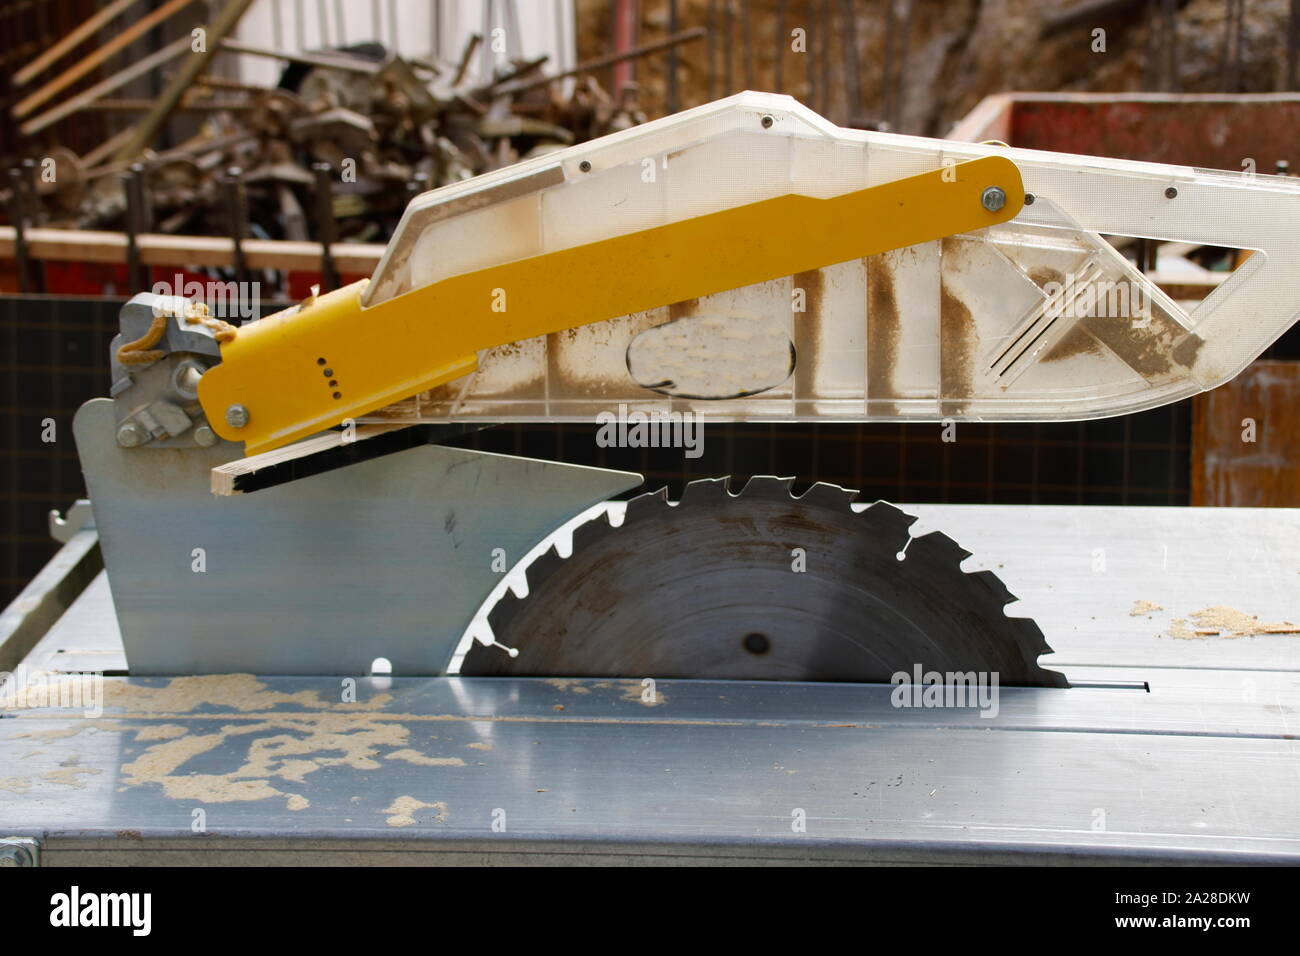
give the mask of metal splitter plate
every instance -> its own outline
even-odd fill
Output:
[[[735,495],[725,478],[692,482],[674,506],[664,490],[630,500],[621,526],[602,516],[575,529],[572,556],[563,559],[554,546],[527,568],[529,596],[521,600],[508,590],[488,616],[497,643],[518,650],[517,656],[476,642],[463,661],[461,675],[734,679],[747,680],[889,682],[897,672],[996,672],[1002,685],[1068,687],[1063,675],[1038,667],[1037,656],[1051,651],[1034,621],[1006,616],[1004,607],[1015,599],[992,571],[962,572],[960,562],[970,554],[940,532],[910,538],[908,528],[917,519],[882,501],[856,513],[851,507],[856,492],[819,482],[798,498],[791,496],[792,478],[754,477]]]

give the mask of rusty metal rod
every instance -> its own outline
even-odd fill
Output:
[[[26,228],[25,191],[23,184],[23,170],[15,166],[8,170],[10,189],[10,204],[9,215],[15,231],[15,257],[17,264],[19,292],[25,294],[29,292],[30,272],[30,262],[25,232]]]
[[[138,241],[138,236],[147,231],[145,204],[145,168],[141,163],[132,164],[122,178],[126,197],[127,272],[129,288],[134,291],[143,290],[146,284],[145,268],[142,263]]]
[[[912,27],[917,0],[905,0],[906,6],[901,28],[901,34],[898,39],[898,53],[896,74],[894,80],[894,90],[891,100],[894,112],[890,119],[890,129],[894,132],[901,132],[903,128],[904,112],[903,92],[907,69],[907,62],[910,49]]]
[[[706,28],[708,32],[707,54],[707,81],[708,97],[710,101],[717,98],[716,88],[717,78],[717,0],[709,0],[706,15]]]
[[[675,113],[679,108],[679,57],[677,47],[673,46],[668,49],[666,68],[666,106],[668,114]],[[679,15],[678,0],[668,0],[668,31],[670,35],[679,33]]]
[[[332,166],[327,162],[315,162],[312,166],[315,177],[315,202],[317,221],[317,237],[322,246],[321,264],[322,286],[325,292],[339,287],[340,281],[333,254],[332,246],[336,241],[336,224],[333,207],[332,186]]]
[[[459,86],[463,81],[468,70],[474,54],[482,40],[480,34],[473,34],[469,39],[463,52],[452,82],[453,87]]]
[[[750,0],[741,0],[741,20],[742,40],[744,47],[744,59],[743,59],[746,89],[751,90],[755,89],[756,71],[755,53],[753,39],[752,12]]]
[[[224,193],[227,205],[233,250],[235,281],[241,285],[247,281],[248,269],[243,242],[248,230],[248,222],[246,198],[242,169],[237,166],[228,167]]]
[[[735,92],[733,68],[734,61],[733,50],[734,16],[732,8],[732,0],[724,0],[722,46],[724,87],[723,96],[729,96]]]
[[[846,100],[845,121],[851,124],[861,109],[862,104],[857,45],[856,21],[852,8],[851,0],[839,0],[840,42],[844,63],[846,90]]]
[[[774,64],[775,78],[775,92],[784,93],[784,64],[787,41],[787,9],[786,0],[778,0],[776,14],[776,44]]]
[[[820,84],[823,92],[823,101],[822,116],[831,116],[832,94],[830,70],[831,52],[831,42],[830,37],[833,30],[831,22],[830,0],[818,0],[818,26],[819,42],[817,55],[821,70]]]
[[[175,112],[209,112],[218,111],[241,112],[255,109],[255,104],[240,100],[191,100],[177,105]],[[83,105],[80,110],[90,112],[98,111],[109,112],[146,112],[153,107],[155,101],[148,99],[105,99]]]
[[[1300,0],[1291,0],[1288,26],[1287,59],[1285,85],[1287,90],[1293,90],[1300,89]]]
[[[375,61],[349,56],[300,52],[296,53],[262,47],[228,38],[222,42],[223,49],[231,52],[265,58],[277,59],[307,65],[366,75],[373,75],[379,73],[383,65]]]
[[[224,40],[233,30],[253,0],[227,0],[204,34],[205,42],[202,50],[191,54],[183,63],[158,98],[155,110],[143,117],[133,132],[132,138],[121,148],[115,158],[125,161],[134,158],[150,145],[175,106],[197,77],[206,71],[209,63],[222,47]]]
[[[579,64],[569,70],[541,77],[521,79],[505,83],[495,88],[494,92],[499,95],[508,95],[544,86],[556,80],[601,69],[619,61],[641,57],[678,44],[694,41],[705,36],[707,32],[702,26],[681,33],[619,53],[592,59]]]

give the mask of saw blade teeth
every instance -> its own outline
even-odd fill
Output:
[[[1054,653],[1041,629],[1034,620],[1026,618],[1007,618],[1008,627],[1027,660],[1034,663],[1034,686],[1066,688],[1071,686],[1068,680],[1063,673],[1044,667],[1038,663],[1038,657],[1044,654]]]
[[[1012,594],[1005,584],[995,573],[987,569],[969,573],[969,577],[981,583],[999,603],[1005,606],[1019,599]]]
[[[684,504],[702,501],[717,500],[729,496],[729,477],[713,479],[702,479],[691,481],[685,485],[680,501]]]
[[[614,529],[606,517],[606,520],[591,520],[583,523],[573,530],[571,554],[612,532]]]
[[[523,598],[507,589],[486,615],[496,641],[528,652],[512,659],[497,648],[475,645],[462,660],[462,675],[625,676],[660,666],[677,652],[682,676],[700,676],[705,671],[718,679],[843,680],[883,682],[920,651],[895,643],[897,627],[881,630],[881,646],[859,656],[826,643],[816,622],[796,636],[808,641],[809,657],[793,664],[748,656],[722,661],[725,672],[715,672],[716,656],[697,656],[719,613],[790,597],[792,609],[813,613],[819,609],[802,604],[807,589],[782,590],[765,580],[746,582],[740,573],[751,565],[765,571],[769,563],[746,557],[748,526],[761,526],[773,513],[803,515],[802,528],[825,554],[844,548],[842,562],[808,565],[809,581],[821,581],[841,598],[824,606],[863,608],[825,618],[847,634],[883,606],[906,621],[924,621],[924,649],[968,668],[976,664],[999,672],[1007,686],[1069,687],[1063,674],[1040,666],[1036,658],[1052,651],[1039,626],[1029,618],[1008,617],[1005,609],[1016,599],[994,571],[963,572],[959,564],[971,554],[941,531],[909,536],[917,517],[881,500],[845,515],[857,493],[830,483],[814,483],[797,499],[790,495],[794,479],[762,475],[732,484],[729,479],[702,479],[686,485],[681,502],[698,502],[689,515],[677,513],[664,489],[638,496],[627,503],[627,517],[618,528],[594,518],[573,528],[571,557],[565,559],[553,545],[523,570],[529,593]],[[679,594],[670,589],[682,584],[684,552],[710,571],[731,560],[730,580]],[[638,647],[648,621],[664,625],[654,647]],[[611,638],[628,642],[611,660],[608,652]],[[902,550],[906,564],[893,561]]]
[[[876,500],[861,512],[860,519],[871,523],[882,529],[907,535],[907,529],[919,519],[915,516],[910,514],[883,500]]]
[[[501,629],[507,628],[510,622],[525,604],[526,599],[522,599],[514,592],[513,588],[507,588],[487,614],[487,621],[493,632],[494,637],[501,633]],[[476,640],[475,647],[479,646]]]
[[[647,513],[653,513],[668,503],[668,490],[666,486],[652,492],[648,492],[631,499],[627,502],[624,520],[635,519]]]
[[[787,499],[791,498],[791,491],[795,477],[784,477],[756,475],[749,479],[739,493],[739,497],[760,498]]]
[[[817,482],[810,487],[802,494],[796,497],[800,503],[839,510],[849,510],[858,493],[856,490],[847,489],[841,486],[824,482]]]
[[[941,553],[956,566],[973,554],[961,546],[952,538],[940,531],[933,531],[928,533],[914,537],[911,544],[911,548],[920,548],[931,549],[937,553]]]
[[[561,555],[556,545],[552,544],[549,548],[531,562],[524,570],[524,576],[531,596],[538,583],[545,580],[555,568],[561,565],[565,559]]]

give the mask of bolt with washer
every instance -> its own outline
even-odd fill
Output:
[[[226,421],[232,428],[243,428],[249,423],[249,412],[245,406],[239,404],[235,404],[228,407],[225,414]]]
[[[1002,209],[1006,202],[1006,194],[1002,188],[995,186],[990,186],[985,189],[981,196],[981,203],[984,208],[991,212],[996,212]]]

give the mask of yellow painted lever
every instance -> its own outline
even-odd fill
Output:
[[[825,199],[790,194],[450,277],[364,309],[360,303],[368,279],[316,298],[310,304],[245,325],[222,348],[222,362],[203,375],[197,392],[212,428],[225,439],[245,442],[247,455],[262,453],[472,372],[481,350],[1007,222],[1023,208],[1024,191],[1018,168],[1005,157],[987,157]],[[990,187],[1002,190],[1003,204],[985,203],[981,198]]]

